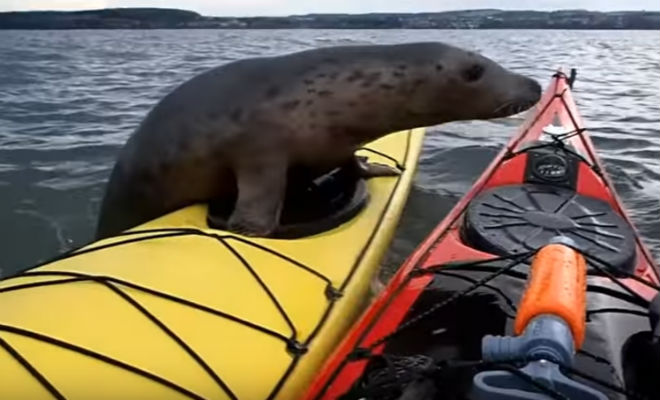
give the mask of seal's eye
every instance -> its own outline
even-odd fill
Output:
[[[474,64],[462,71],[462,75],[463,79],[469,82],[473,82],[479,80],[483,75],[484,71],[484,67],[478,64]]]

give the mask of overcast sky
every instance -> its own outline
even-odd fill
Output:
[[[218,16],[284,15],[314,13],[354,13],[377,12],[426,12],[478,8],[524,9],[547,10],[561,9],[618,10],[660,10],[660,0],[498,0],[322,0],[173,0],[161,0],[157,1],[139,0],[0,0],[0,11],[27,10],[68,10],[91,9],[110,7],[167,7],[193,10],[205,15]]]

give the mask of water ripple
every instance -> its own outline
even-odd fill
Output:
[[[660,252],[660,37],[656,32],[614,31],[494,31],[317,30],[237,31],[227,30],[121,31],[3,31],[0,43],[0,194],[0,269],[6,274],[90,239],[104,185],[119,148],[149,110],[161,97],[194,74],[233,60],[253,56],[269,56],[322,46],[438,40],[480,51],[508,67],[546,82],[556,67],[579,67],[575,97],[610,173],[641,234],[657,256]],[[491,121],[473,121],[448,124],[429,130],[414,188],[387,263],[396,266],[460,198],[522,121],[523,115]]]

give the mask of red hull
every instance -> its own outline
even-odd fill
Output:
[[[542,136],[544,127],[552,123],[580,133],[570,138],[570,144],[581,153],[586,161],[602,173],[598,174],[586,164],[581,164],[578,172],[576,193],[605,200],[632,227],[630,220],[608,177],[584,126],[574,102],[565,76],[559,72],[553,79],[535,109],[519,131],[498,155],[469,191],[410,257],[391,280],[386,288],[371,304],[326,364],[303,399],[334,399],[347,391],[361,375],[367,361],[347,361],[347,356],[357,348],[366,348],[395,330],[410,308],[433,277],[429,274],[421,274],[411,279],[409,275],[414,268],[423,268],[459,260],[483,260],[497,257],[496,255],[477,250],[466,244],[459,233],[466,208],[474,198],[485,190],[504,185],[523,184],[527,154],[509,157],[531,141],[537,140]],[[636,260],[635,275],[655,284],[659,282],[658,268],[635,231]],[[622,283],[649,300],[655,295],[655,291],[631,279],[620,279]],[[378,346],[373,352],[379,352]]]

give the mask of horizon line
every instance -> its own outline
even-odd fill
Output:
[[[186,11],[195,13],[203,17],[220,18],[265,18],[292,17],[316,15],[354,15],[393,14],[433,14],[474,11],[508,11],[531,12],[547,12],[580,11],[598,13],[615,13],[638,12],[660,12],[660,9],[638,9],[616,10],[595,10],[579,8],[543,9],[513,8],[476,8],[456,9],[437,11],[379,11],[355,13],[349,12],[311,12],[302,14],[275,14],[265,15],[261,14],[247,15],[207,15],[197,11],[183,8],[161,7],[107,7],[103,8],[98,8],[62,10],[43,9],[27,10],[0,10],[0,13],[9,13],[14,12],[18,13],[41,12],[59,12],[64,13],[87,12],[109,10],[128,10],[143,9],[166,10]]]

